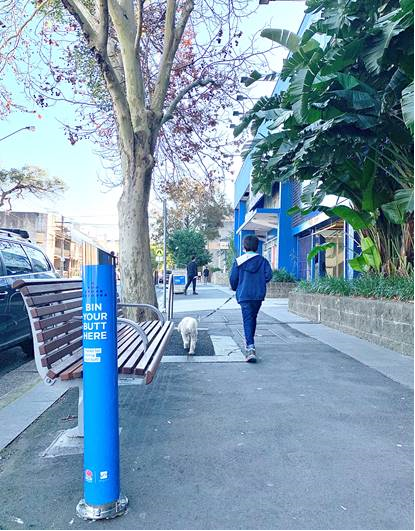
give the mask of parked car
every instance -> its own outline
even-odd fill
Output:
[[[28,232],[18,229],[0,229],[0,351],[19,345],[27,352],[31,353],[33,349],[30,326],[26,310],[21,295],[11,287],[17,279],[26,278],[55,278],[59,277],[52,264],[42,249],[30,242]]]
[[[163,284],[164,278],[166,279],[166,283],[170,282],[169,281],[170,276],[172,272],[172,271],[167,269],[165,275],[163,275],[163,272],[161,272],[159,273],[158,282],[161,284]]]

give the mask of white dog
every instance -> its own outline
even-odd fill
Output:
[[[184,317],[180,322],[178,326],[178,330],[181,334],[183,342],[184,349],[189,349],[189,354],[194,354],[196,346],[198,330],[197,328],[198,324],[196,319],[192,317]]]

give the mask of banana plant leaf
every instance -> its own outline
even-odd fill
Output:
[[[320,245],[315,246],[307,255],[307,260],[310,261],[320,252],[324,252],[331,248],[337,247],[336,246],[336,244],[332,242],[328,243],[327,243]]]

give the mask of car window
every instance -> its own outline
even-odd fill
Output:
[[[49,271],[51,268],[44,254],[40,250],[27,246],[23,246],[32,263],[33,267],[33,272],[40,272]]]
[[[25,274],[32,272],[32,268],[30,263],[21,245],[13,242],[4,241],[0,241],[0,250],[6,270],[6,275],[10,275]]]

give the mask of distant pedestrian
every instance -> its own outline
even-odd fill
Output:
[[[204,284],[207,284],[208,282],[209,274],[210,272],[207,266],[206,266],[203,271],[203,276]]]
[[[187,290],[191,283],[193,284],[193,295],[199,295],[196,291],[196,281],[198,273],[197,266],[196,257],[194,256],[193,255],[191,260],[187,265],[187,279],[188,277],[187,283],[184,290],[184,295],[187,295]]]
[[[257,316],[266,294],[266,284],[272,279],[272,270],[268,261],[256,252],[258,248],[259,241],[256,236],[250,235],[244,238],[244,246],[245,254],[237,258],[233,265],[230,276],[230,284],[233,291],[236,291],[236,298],[241,307],[246,345],[246,351],[245,358],[247,362],[257,362],[254,339],[257,321]]]

